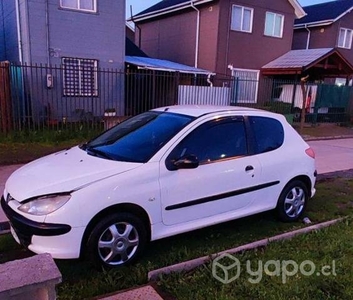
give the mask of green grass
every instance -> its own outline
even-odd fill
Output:
[[[236,256],[240,263],[241,272],[239,278],[228,284],[224,284],[214,278],[212,274],[212,263],[207,264],[189,273],[174,274],[162,277],[158,284],[164,291],[172,294],[178,300],[187,299],[263,299],[286,300],[303,299],[319,300],[326,299],[353,299],[353,243],[352,239],[353,231],[353,221],[351,217],[338,224],[320,231],[296,237],[289,241],[275,242],[263,249],[245,252]],[[314,270],[307,264],[304,271],[309,273],[295,272],[293,267],[283,267],[283,261],[295,261],[299,266],[309,260],[316,266]],[[265,269],[265,264],[270,261],[277,261],[279,268],[273,262]],[[322,270],[324,266],[330,267],[323,274]],[[246,267],[247,262],[251,263],[251,269]],[[285,269],[293,273],[286,274]],[[248,270],[255,273],[252,275]]]
[[[85,140],[90,139],[103,131],[104,128],[101,125],[93,127],[90,127],[86,125],[75,124],[75,125],[63,127],[64,128],[34,128],[30,130],[14,131],[8,134],[0,134],[0,143],[34,143],[51,144],[53,145],[61,143],[66,143],[73,140]]]
[[[133,266],[105,272],[95,270],[89,263],[77,260],[69,261],[56,261],[63,276],[63,283],[58,286],[59,299],[80,299],[92,297],[140,285],[147,283],[147,273],[152,270],[179,262],[225,250],[280,233],[305,226],[301,222],[291,223],[281,223],[274,218],[271,211],[262,214],[218,225],[154,242],[150,244],[141,260]],[[308,205],[307,214],[313,222],[319,222],[353,214],[353,179],[342,179],[328,180],[317,185],[317,194]],[[210,273],[202,274],[208,270],[210,266],[206,266],[193,273],[187,275],[198,274],[193,280],[200,279],[198,288],[186,287],[188,283],[192,283],[191,279],[184,279],[186,275],[177,275],[166,278],[162,281],[162,287],[173,294],[181,297],[185,293],[184,289],[190,288],[196,293],[197,299],[201,299],[208,294],[202,294],[203,286],[202,280],[206,280]],[[6,253],[11,253],[12,246],[17,247],[6,235],[0,238],[0,245],[6,244],[13,245],[5,249],[0,247],[0,252],[4,254],[1,263],[11,259]],[[211,287],[214,291],[208,290],[211,299],[216,299],[219,292],[222,297],[228,293],[228,286],[218,285],[216,281]],[[182,290],[173,289],[169,286],[180,285]],[[325,238],[321,241],[323,245],[327,243],[334,244]],[[238,289],[247,291],[248,287],[240,285]],[[186,293],[184,299],[190,299],[194,297]],[[294,248],[296,252],[303,243],[299,243]],[[267,290],[268,294],[271,288]],[[220,293],[224,290],[224,294]]]
[[[93,129],[81,127],[73,127],[60,130],[50,129],[35,130],[16,132],[6,135],[0,135],[0,165],[5,165],[22,163],[26,163],[43,156],[87,141],[96,136],[102,132],[102,128],[95,128]]]

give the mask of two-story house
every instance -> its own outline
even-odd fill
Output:
[[[193,1],[177,0],[164,0],[133,17],[134,22],[139,26],[136,32],[136,43],[140,43],[141,48],[148,56],[172,60],[184,64],[202,68],[220,74],[226,74],[257,81],[260,75],[261,67],[290,50],[292,43],[294,19],[304,17],[305,12],[296,0],[263,1],[251,0],[197,0]],[[255,98],[257,84],[254,84],[253,94]]]
[[[17,100],[18,106],[13,109],[19,114],[18,118],[24,119],[31,115],[36,121],[49,118],[61,123],[81,116],[103,116],[105,109],[114,107],[123,113],[124,109],[124,74],[108,74],[101,71],[105,69],[124,70],[125,62],[125,0],[117,0],[7,0],[0,3],[0,61],[6,60],[22,66],[16,68],[21,80],[18,84],[23,84],[25,91]],[[109,87],[103,83],[110,80]],[[120,103],[110,103],[114,100]]]
[[[340,0],[303,7],[307,15],[301,19],[295,21],[294,30],[293,42],[292,49],[306,49],[329,48],[337,48],[342,55],[353,65],[353,51],[352,47],[353,27],[353,0]]]

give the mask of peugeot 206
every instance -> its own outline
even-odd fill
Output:
[[[280,220],[288,222],[300,219],[310,198],[315,195],[315,153],[286,120],[284,116],[255,109],[235,107],[185,106],[172,106],[152,110],[128,119],[86,143],[36,160],[18,169],[7,180],[1,203],[3,209],[10,222],[12,234],[16,241],[36,253],[49,253],[56,259],[73,259],[82,256],[103,267],[117,267],[131,263],[140,255],[148,242],[212,225],[274,209]]]

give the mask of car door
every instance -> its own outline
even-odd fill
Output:
[[[253,202],[255,193],[251,193],[252,188],[259,183],[261,172],[261,167],[256,157],[248,155],[248,144],[245,125],[243,117],[227,117],[205,122],[194,129],[177,142],[174,148],[160,161],[160,180],[163,224],[172,225],[223,214],[229,214],[248,206]],[[184,160],[185,164],[182,168],[175,167],[175,163]],[[193,165],[197,159],[198,164]]]

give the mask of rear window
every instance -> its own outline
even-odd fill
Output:
[[[255,143],[254,148],[256,154],[264,153],[275,150],[282,146],[284,139],[284,130],[282,124],[278,120],[266,117],[249,117],[249,120],[254,133]]]

